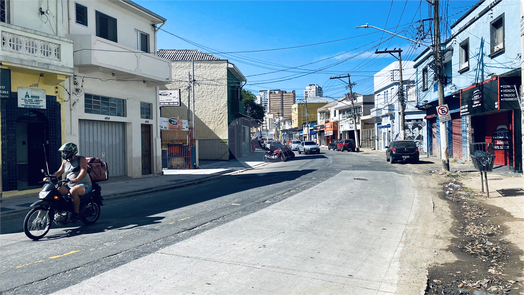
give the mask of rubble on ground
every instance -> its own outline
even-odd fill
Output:
[[[510,294],[524,294],[524,285],[515,279],[518,275],[509,271],[515,269],[523,269],[516,247],[504,239],[504,227],[494,222],[500,213],[495,209],[483,204],[484,194],[474,192],[469,189],[464,189],[458,179],[460,175],[451,175],[447,173],[441,197],[451,202],[451,206],[455,216],[456,222],[452,230],[456,237],[452,242],[450,251],[457,255],[458,262],[436,266],[429,269],[427,286],[425,294],[483,294],[487,295]],[[432,175],[444,173],[436,171],[429,171]]]

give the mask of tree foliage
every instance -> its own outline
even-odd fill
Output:
[[[246,115],[254,119],[256,121],[252,123],[258,126],[259,126],[264,119],[265,111],[264,112],[264,107],[261,105],[256,103],[256,96],[251,92],[247,90],[243,89],[241,91],[241,100],[244,105],[245,109]]]

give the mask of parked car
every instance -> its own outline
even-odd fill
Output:
[[[417,146],[417,142],[412,140],[400,140],[394,141],[389,145],[391,146],[386,146],[386,160],[392,164],[396,161],[410,161],[416,164],[419,160],[419,150]]]
[[[298,148],[299,153],[300,155],[303,151],[305,154],[309,154],[314,153],[319,154],[320,152],[320,147],[313,141],[302,141]]]
[[[345,151],[345,150],[354,152],[355,150],[355,141],[352,139],[342,139],[344,140],[340,140],[337,144],[337,151]]]
[[[268,150],[273,151],[282,147],[284,145],[281,142],[277,141],[270,141],[272,142],[268,143],[267,148]]]
[[[271,143],[272,141],[273,143],[273,139],[266,139],[268,140],[264,141],[263,148],[268,149],[269,149],[269,147]]]
[[[328,144],[328,150],[336,150],[337,148],[338,140],[333,140],[332,142]]]
[[[298,150],[301,143],[301,141],[299,140],[292,140],[290,144],[290,147],[292,151],[294,151]]]

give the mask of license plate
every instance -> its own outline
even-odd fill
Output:
[[[410,156],[406,155],[407,156],[402,156],[402,157],[404,160],[410,158]]]

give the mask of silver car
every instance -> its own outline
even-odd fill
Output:
[[[299,140],[292,140],[290,144],[290,147],[292,151],[296,151],[298,150],[301,143],[301,141]]]
[[[313,141],[302,141],[298,148],[299,153],[300,155],[303,151],[306,154],[320,154],[320,147]]]

